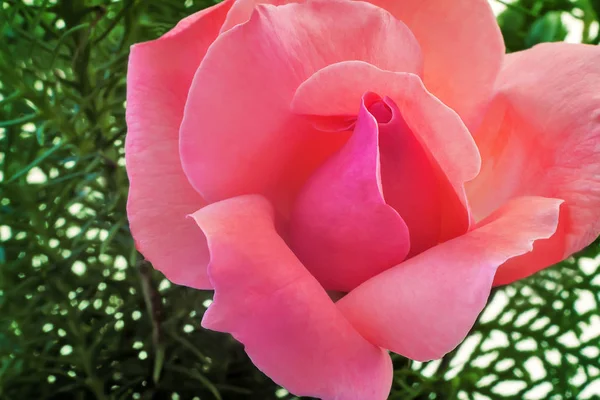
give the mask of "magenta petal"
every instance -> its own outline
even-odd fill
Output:
[[[188,90],[195,72],[209,46],[216,37],[232,2],[229,0],[182,20],[175,28],[157,40],[133,46],[130,54],[127,82],[127,113],[126,162],[130,185],[127,209],[130,228],[138,250],[172,282],[201,289],[211,288],[206,271],[208,252],[204,236],[186,216],[204,205],[205,201],[190,185],[182,170],[178,148],[178,135]]]
[[[337,303],[338,307],[361,334],[371,342],[412,359],[423,361],[439,358],[456,347],[466,336],[486,303],[497,268],[507,260],[530,251],[535,240],[548,238],[554,233],[557,226],[561,200],[538,197],[521,197],[511,201],[491,216],[477,228],[464,235],[434,247],[407,261],[374,277],[351,292]]]
[[[410,243],[407,226],[395,210],[386,204],[382,193],[379,166],[379,132],[377,119],[366,109],[365,101],[370,102],[369,97],[377,96],[370,94],[363,98],[353,135],[342,149],[328,160],[306,183],[295,204],[291,219],[290,228],[292,248],[304,264],[323,286],[330,290],[349,291],[367,279],[402,261],[409,251]]]
[[[326,400],[385,400],[390,390],[392,375],[392,367],[389,354],[366,341],[341,314],[323,289],[298,260],[275,230],[273,209],[267,200],[260,196],[250,195],[230,199],[210,205],[194,214],[194,218],[207,237],[211,255],[209,274],[215,289],[214,301],[205,314],[202,323],[206,328],[230,333],[245,346],[246,351],[256,366],[278,383],[296,395],[317,397]]]

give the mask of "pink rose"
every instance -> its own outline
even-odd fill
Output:
[[[485,0],[373,0],[369,3],[349,0],[269,1],[227,0],[185,19],[161,39],[133,46],[128,69],[127,164],[131,184],[128,213],[137,248],[173,282],[195,288],[215,290],[214,301],[201,321],[206,328],[230,333],[246,346],[247,353],[261,370],[295,394],[331,399],[385,400],[393,377],[389,350],[419,361],[438,358],[459,345],[485,305],[492,285],[512,282],[559,261],[589,244],[600,233],[600,47],[550,43],[507,56],[491,9]]]

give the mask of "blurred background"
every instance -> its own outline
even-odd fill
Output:
[[[125,84],[129,46],[136,42],[154,39],[173,27],[181,18],[213,4],[210,0],[0,0],[0,400],[58,399],[179,399],[218,400],[295,398],[254,368],[241,347],[228,335],[203,330],[199,325],[203,312],[210,303],[211,294],[173,286],[141,258],[132,244],[125,213],[128,183],[124,167],[125,107]],[[466,342],[442,360],[420,364],[395,355],[395,379],[390,399],[551,399],[600,399],[600,249],[598,241],[579,254],[524,281],[495,290],[490,302]],[[519,51],[541,42],[566,41],[599,44],[600,0],[492,0],[509,51]]]

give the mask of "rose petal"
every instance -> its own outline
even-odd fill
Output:
[[[313,170],[344,143],[338,136],[323,137],[300,118],[289,112],[289,104],[298,85],[317,70],[329,64],[349,59],[364,60],[384,68],[393,68],[419,73],[422,67],[418,45],[407,28],[385,11],[366,3],[333,0],[301,3],[276,7],[260,5],[248,22],[224,33],[215,41],[197,72],[190,93],[181,130],[180,146],[184,169],[193,186],[211,201],[246,193],[264,193],[276,190],[286,192],[297,190]]]
[[[383,190],[387,203],[396,209],[405,220],[411,232],[411,254],[416,254],[438,242],[450,239],[464,233],[469,227],[470,219],[464,184],[478,174],[480,162],[478,151],[471,135],[456,113],[427,92],[418,76],[412,74],[384,71],[368,63],[357,61],[348,61],[330,65],[317,72],[300,85],[292,101],[291,110],[307,117],[323,130],[327,117],[330,117],[329,126],[335,128],[337,120],[339,127],[347,126],[356,109],[355,102],[361,93],[371,91],[390,98],[397,106],[396,119],[383,126],[380,145],[382,168]]]
[[[474,129],[481,122],[481,116],[491,97],[496,76],[500,70],[505,51],[503,39],[494,15],[487,0],[368,0],[372,3],[389,11],[408,26],[414,34],[423,51],[425,71],[423,80],[428,90],[459,114],[470,129]]]
[[[406,24],[414,34],[423,50],[425,62],[424,82],[428,89],[450,107],[459,113],[469,128],[475,129],[481,121],[481,116],[492,95],[495,79],[501,68],[505,49],[503,39],[494,15],[488,1],[484,0],[369,0],[369,2],[386,10]],[[291,0],[237,0],[228,17],[223,30],[229,29],[233,26],[247,21],[256,5],[265,3],[278,5],[295,2]],[[391,67],[391,71],[400,71]]]
[[[250,18],[256,6],[260,4],[266,4],[278,6],[290,3],[295,3],[299,1],[281,0],[236,0],[228,14],[226,19],[221,29],[221,32],[225,32],[237,25],[247,22]]]
[[[358,119],[352,136],[345,146],[313,174],[302,190],[295,204],[290,223],[291,244],[295,254],[327,290],[349,291],[371,277],[404,260],[410,248],[409,234],[406,224],[394,209],[386,204],[381,187],[379,156],[379,134],[378,121],[366,108],[379,97],[373,94],[363,96]]]
[[[475,138],[482,153],[483,164],[481,175],[467,187],[475,216],[481,219],[513,196],[534,195],[564,199],[558,232],[548,241],[537,243],[534,252],[519,259],[515,259],[500,268],[495,283],[502,284],[520,279],[561,260],[591,243],[600,232],[600,95],[598,89],[600,85],[600,47],[569,44],[543,44],[529,50],[509,55],[498,82],[498,95]]]
[[[535,240],[550,237],[556,229],[561,200],[536,197],[523,197],[512,200],[473,231],[437,246],[367,281],[336,303],[341,311],[361,334],[371,342],[412,359],[422,361],[439,358],[457,346],[465,337],[486,303],[497,267],[510,258],[530,251]]]
[[[209,206],[192,215],[208,239],[211,255],[209,273],[215,289],[214,301],[206,312],[202,322],[204,327],[230,333],[245,346],[246,351],[256,366],[278,383],[296,395],[317,397],[327,400],[342,399],[353,400],[385,400],[389,392],[392,376],[391,360],[386,352],[363,339],[339,312],[324,290],[301,264],[274,229],[274,212],[267,200],[257,194],[229,199]]]
[[[426,148],[420,140],[419,132],[413,132],[395,103],[387,97],[385,102],[392,110],[393,116],[389,123],[382,125],[380,131],[381,176],[383,192],[388,204],[402,216],[408,226],[411,246],[409,256],[414,256],[439,243],[463,234],[469,229],[470,221],[468,205],[461,204],[460,193],[457,194],[445,173],[433,158],[430,149]],[[458,185],[459,192],[464,191],[462,185]],[[407,116],[409,120],[415,116]],[[446,148],[448,139],[446,136]]]
[[[172,282],[197,288],[210,288],[206,270],[208,252],[204,236],[186,216],[204,205],[205,201],[189,184],[183,172],[179,158],[178,145],[178,134],[188,90],[194,74],[208,47],[216,37],[232,2],[228,0],[220,4],[193,15],[181,21],[174,29],[155,41],[134,45],[131,50],[127,80],[127,114],[126,161],[130,187],[127,207],[130,226],[138,250]]]

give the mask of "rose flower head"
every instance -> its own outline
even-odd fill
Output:
[[[160,39],[132,46],[128,72],[126,161],[130,182],[128,217],[138,250],[172,282],[194,288],[215,290],[214,300],[201,321],[205,328],[229,333],[242,343],[256,366],[293,394],[332,400],[385,400],[390,390],[393,372],[389,351],[420,361],[440,358],[464,340],[487,301],[492,286],[516,281],[562,260],[592,242],[600,232],[600,46],[554,43],[507,55],[499,28],[486,0],[300,0],[227,0],[186,18]]]

